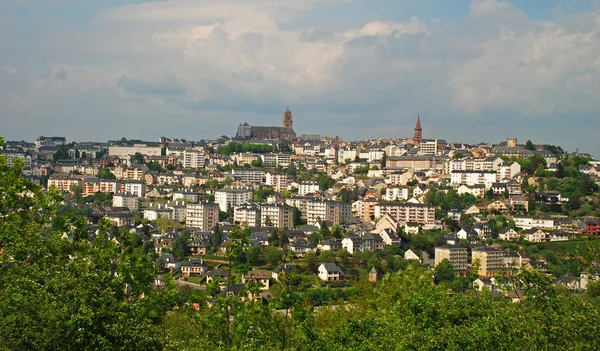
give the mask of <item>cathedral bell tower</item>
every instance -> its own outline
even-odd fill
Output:
[[[282,127],[287,128],[293,128],[293,120],[292,113],[289,109],[289,107],[283,112],[282,119]]]
[[[418,146],[421,144],[422,138],[422,130],[420,121],[420,117],[418,114],[418,116],[415,129],[414,130],[414,134],[413,141],[414,139],[414,144]]]

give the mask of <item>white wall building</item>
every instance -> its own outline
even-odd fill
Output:
[[[253,201],[253,192],[251,188],[239,187],[230,187],[226,188],[223,188],[215,191],[215,202],[218,204],[220,211],[227,211],[228,207],[234,208],[245,203]]]

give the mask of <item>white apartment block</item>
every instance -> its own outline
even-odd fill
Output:
[[[236,206],[234,210],[234,221],[244,225],[244,223],[249,227],[261,227],[261,209],[257,204],[249,203],[240,206]]]
[[[125,146],[117,145],[109,146],[108,152],[109,156],[116,156],[123,159],[127,159],[134,154],[139,153],[145,156],[161,156],[161,145],[135,144],[131,146]]]
[[[414,175],[415,174],[411,171],[407,171],[403,172],[395,172],[390,174],[388,178],[389,180],[389,184],[394,186],[399,185],[404,186],[408,183],[407,182],[413,179]]]
[[[251,188],[239,187],[230,187],[226,188],[223,188],[215,191],[215,202],[218,204],[220,211],[227,211],[229,206],[234,208],[245,203],[253,201],[253,192]]]
[[[209,232],[218,224],[219,218],[219,205],[215,203],[205,202],[197,204],[187,204],[186,221],[186,227],[191,228],[197,228],[203,231]]]
[[[445,259],[448,259],[452,265],[455,271],[462,271],[467,269],[467,249],[464,247],[456,245],[446,245],[448,246],[435,247],[435,261],[434,266],[436,266],[440,263]]]
[[[545,217],[523,216],[514,216],[513,219],[515,222],[516,227],[524,229],[538,228],[548,230],[553,230],[555,221],[553,217]]]
[[[425,139],[421,141],[419,154],[424,155],[435,155],[437,154],[438,144],[438,140],[436,139]]]
[[[280,153],[278,154],[264,154],[260,155],[261,160],[262,158],[263,166],[266,167],[286,167],[290,165],[291,161],[291,155],[289,154],[284,154]]]
[[[317,192],[319,191],[319,186],[318,182],[314,181],[304,181],[299,183],[298,190],[298,195],[300,196],[304,196],[307,194]]]
[[[112,206],[115,207],[124,207],[128,208],[133,211],[137,211],[139,207],[138,200],[139,199],[135,194],[127,193],[116,193],[113,197],[113,201]]]
[[[264,172],[260,170],[252,169],[232,169],[231,173],[234,178],[239,180],[244,183],[262,183],[265,176]]]
[[[286,228],[290,229],[294,227],[293,218],[293,207],[286,204],[276,203],[272,203],[268,204],[266,203],[264,204],[260,204],[260,223],[264,226],[270,225],[279,228]]]
[[[173,200],[176,201],[182,201],[194,203],[199,201],[202,197],[201,193],[192,189],[185,189],[185,188],[173,192]]]
[[[390,187],[386,188],[386,193],[384,196],[384,200],[387,201],[391,201],[408,200],[410,195],[409,188],[404,186],[400,186],[396,187]]]
[[[394,220],[403,225],[407,223],[418,223],[422,225],[430,225],[435,224],[435,206],[427,204],[413,203],[408,202],[406,203],[380,203],[375,206],[375,213],[374,215],[376,219],[382,217],[386,214],[390,215]]]
[[[514,178],[515,175],[521,172],[521,166],[516,162],[507,162],[500,164],[498,168],[497,178],[498,180],[505,179],[510,179]]]
[[[269,186],[272,186],[276,192],[280,192],[288,187],[288,176],[285,174],[273,172],[268,172],[265,177],[266,179],[265,183]]]
[[[456,187],[463,185],[467,185],[471,186],[476,185],[484,185],[486,189],[491,188],[493,183],[495,183],[497,178],[497,171],[472,170],[474,171],[451,171],[451,184]]]
[[[166,217],[170,219],[172,219],[173,211],[165,204],[157,204],[146,208],[143,212],[143,217],[147,220],[152,221],[156,220],[161,217]]]
[[[132,193],[139,197],[144,197],[145,195],[145,185],[143,182],[139,181],[122,181],[120,189],[121,187],[120,192]]]
[[[188,168],[196,169],[199,168],[203,168],[205,164],[204,154],[203,150],[195,149],[187,149],[183,151],[183,167],[187,169]]]
[[[332,222],[335,224],[339,224],[352,218],[352,209],[351,204],[327,199],[316,199],[307,201],[307,223],[312,224],[322,221]]]
[[[258,160],[256,159],[260,158],[260,154],[250,153],[241,153],[231,157],[235,157],[236,163],[237,161],[238,166],[249,165],[251,165],[253,161]]]
[[[187,206],[185,202],[181,201],[172,201],[167,204],[167,208],[169,208],[172,212],[171,218],[180,222],[185,222],[187,214]]]

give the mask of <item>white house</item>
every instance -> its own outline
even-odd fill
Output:
[[[404,257],[405,260],[416,260],[420,262],[421,262],[421,258],[415,253],[410,249],[405,252]]]
[[[346,249],[350,254],[353,254],[354,252],[363,250],[363,239],[357,236],[353,236],[351,237],[347,237],[342,240],[342,248]]]
[[[344,272],[334,263],[322,263],[318,268],[318,275],[321,280],[329,282],[330,281],[340,281],[344,276]]]
[[[519,233],[514,230],[514,229],[508,227],[504,227],[499,233],[499,239],[507,241],[517,239],[520,237]]]
[[[532,242],[540,242],[545,241],[546,237],[546,233],[544,232],[540,229],[534,227],[528,230],[527,230],[525,238],[529,241]]]

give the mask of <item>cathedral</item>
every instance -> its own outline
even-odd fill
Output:
[[[246,122],[239,125],[236,135],[236,139],[251,140],[294,139],[296,138],[296,134],[293,129],[293,119],[292,112],[288,108],[283,112],[282,119],[282,127],[270,126],[251,126]]]

